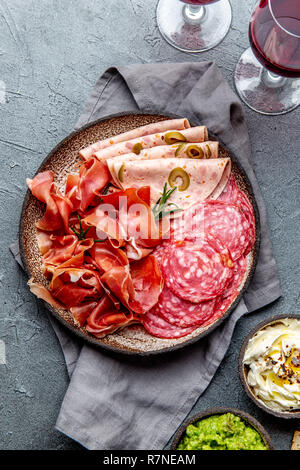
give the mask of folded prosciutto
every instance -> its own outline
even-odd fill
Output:
[[[210,198],[216,199],[221,193],[225,187],[229,178],[231,169],[231,162],[230,158],[223,158],[198,160],[182,158],[167,158],[163,159],[145,160],[142,161],[138,160],[122,162],[117,159],[110,160],[113,166],[113,174],[118,176],[118,183],[124,191],[128,188],[138,188],[141,186],[149,185],[151,189],[150,198],[151,205],[155,204],[160,197],[165,183],[167,182],[171,188],[177,188],[171,196],[168,202],[177,204],[182,210],[186,209],[197,202]]]
[[[130,140],[114,144],[95,153],[95,155],[98,159],[103,161],[116,156],[127,154],[132,152],[137,155],[144,149],[147,149],[159,146],[188,142],[190,143],[203,142],[208,140],[208,134],[206,126],[199,126],[181,130],[183,131],[174,130],[148,135],[140,137]]]
[[[27,178],[26,182],[33,195],[41,202],[46,204],[45,216],[36,223],[36,227],[45,231],[51,231],[59,229],[63,227],[68,231],[68,220],[73,207],[71,201],[60,193],[54,182],[54,175],[52,171],[44,171],[35,176],[33,180]]]
[[[163,287],[163,282],[160,270],[154,256],[148,256],[138,261],[134,261],[130,266],[121,266],[110,270],[103,275],[101,279],[113,293],[121,300],[122,304],[130,310],[138,314],[144,314],[156,304]]]
[[[87,323],[86,330],[94,336],[98,338],[102,338],[109,334],[111,334],[118,330],[137,322],[136,318],[131,312],[127,313],[120,311],[115,311],[113,303],[106,294],[101,300],[94,308],[90,314],[87,318]]]
[[[154,219],[154,215],[150,207],[150,187],[142,187],[138,189],[134,188],[129,188],[124,191],[117,191],[111,194],[102,195],[102,204],[91,210],[87,216],[83,219],[83,223],[88,226],[96,227],[98,236],[102,238],[109,238],[111,243],[115,246],[122,247],[130,242],[133,248],[138,251],[138,247],[145,248],[152,248],[160,243],[160,231]]]
[[[133,129],[124,133],[117,135],[107,139],[96,142],[87,147],[83,149],[79,152],[82,159],[86,160],[92,156],[96,152],[100,150],[108,147],[117,143],[126,141],[140,137],[153,134],[160,133],[170,130],[181,130],[186,129],[190,127],[189,121],[185,118],[180,119],[172,119],[149,124],[141,127]]]
[[[27,183],[34,196],[45,205],[45,215],[36,223],[38,244],[42,258],[42,264],[45,277],[50,281],[48,288],[32,279],[29,282],[30,289],[38,297],[44,300],[54,308],[68,309],[78,325],[97,337],[102,337],[137,321],[135,314],[143,314],[156,304],[163,287],[162,275],[154,257],[149,256],[154,246],[160,243],[160,233],[150,206],[150,187],[144,187],[106,193],[103,189],[111,178],[107,165],[93,157],[81,165],[78,175],[68,174],[64,191],[61,193],[54,181],[53,171],[40,172],[33,180],[28,179]],[[109,206],[116,222],[121,229],[121,238],[105,229],[107,220],[106,210]],[[119,212],[123,203],[124,207],[123,219],[128,221],[128,232],[122,225]]]

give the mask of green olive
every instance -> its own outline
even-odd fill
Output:
[[[206,145],[206,146],[208,157],[209,159],[212,155],[212,153],[209,145]]]
[[[123,163],[120,168],[118,172],[118,178],[121,183],[123,183],[123,176],[125,168],[125,164]]]
[[[134,144],[134,145],[132,149],[132,152],[138,155],[143,149],[143,147],[141,143],[138,143]]]
[[[180,144],[178,144],[178,145],[175,152],[175,157],[178,157],[180,155],[181,151],[185,146],[187,144],[182,143]]]
[[[202,148],[196,145],[192,145],[194,144],[187,146],[186,152],[189,158],[195,158],[200,159],[204,158],[204,152]]]
[[[187,139],[186,138],[184,135],[177,131],[170,131],[172,132],[167,132],[165,135],[165,140],[166,144],[170,145],[179,142],[186,142]]]
[[[183,191],[185,190],[189,187],[190,183],[190,178],[186,171],[182,168],[178,167],[172,170],[169,175],[168,180],[170,187],[174,188],[175,186],[179,191]],[[179,186],[176,183],[176,179],[179,178],[183,181],[182,182]]]

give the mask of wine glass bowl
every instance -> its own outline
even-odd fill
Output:
[[[247,105],[254,110],[263,114],[283,114],[296,108],[300,103],[300,9],[299,0],[260,0],[254,10],[249,27],[250,48],[243,53],[237,65],[235,72],[235,85],[240,96]]]
[[[276,74],[289,77],[296,78],[300,78],[300,3],[294,0],[290,4],[290,11],[285,12],[284,6],[285,2],[281,0],[272,0],[268,5],[268,1],[264,0],[254,13],[249,26],[249,38],[252,49],[257,59],[267,68]],[[295,15],[299,16],[298,21]]]
[[[214,47],[222,41],[230,28],[232,16],[231,8],[229,0],[159,0],[157,8],[157,22],[160,32],[166,41],[174,47],[184,52],[190,52],[194,53],[206,51]]]

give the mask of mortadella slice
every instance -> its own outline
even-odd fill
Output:
[[[134,153],[129,153],[106,160],[106,163],[112,176],[113,181],[118,185],[118,181],[119,163],[123,164],[128,161],[143,160],[149,160],[171,158],[181,158],[201,159],[218,158],[219,143],[214,141],[208,141],[206,142],[200,142],[184,145],[180,144],[168,145],[164,145],[143,150],[137,155]],[[226,185],[228,178],[226,178],[222,187],[222,188],[218,194],[219,196]]]
[[[151,205],[156,203],[161,196],[165,183],[168,183],[168,187],[175,187],[177,188],[168,200],[168,203],[175,203],[183,210],[198,202],[209,198],[214,194],[218,194],[217,188],[219,184],[224,184],[223,178],[224,172],[228,179],[230,174],[231,162],[230,158],[205,159],[167,158],[163,159],[162,159],[145,160],[147,159],[122,162],[117,159],[112,159],[113,163],[113,171],[117,178],[119,186],[123,189],[130,188],[138,188],[144,186],[150,186],[151,190],[150,201]]]
[[[80,150],[79,153],[82,159],[86,160],[92,156],[96,152],[117,143],[126,141],[147,135],[164,132],[168,130],[181,130],[185,129],[190,128],[189,122],[185,117],[180,119],[172,119],[153,123],[137,128],[131,130],[121,134],[112,137],[107,139],[96,142],[85,148]]]
[[[219,146],[219,142],[215,141],[208,141],[204,142],[198,142],[183,144],[164,145],[142,150],[138,155],[132,152],[114,158],[120,161],[146,159],[150,159],[148,160],[163,158],[186,158],[201,159],[218,158]],[[113,158],[106,160],[114,160]]]
[[[227,184],[231,174],[231,164],[229,165],[227,165],[222,175],[222,177],[215,189],[211,194],[209,198],[214,200],[216,199],[221,195]]]
[[[208,141],[208,134],[206,126],[198,126],[179,131],[175,129],[169,130],[167,131],[140,137],[111,145],[93,154],[100,160],[104,160],[133,152],[134,154],[139,155],[142,150],[160,146],[186,142],[193,143]]]

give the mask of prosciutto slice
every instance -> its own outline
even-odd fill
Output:
[[[160,133],[170,130],[181,130],[185,129],[190,128],[189,121],[185,118],[180,119],[172,119],[149,124],[138,128],[133,129],[124,133],[117,135],[107,139],[96,142],[85,148],[79,151],[79,153],[82,159],[86,160],[90,158],[94,153],[100,150],[108,147],[117,143],[126,141],[140,137],[153,134]]]
[[[78,188],[79,182],[80,180],[79,175],[68,174],[66,183],[65,192],[66,195],[71,202],[73,206],[73,211],[77,211],[79,209],[80,205],[80,198]]]
[[[149,204],[150,200],[150,188],[142,186],[140,189],[128,188],[124,190],[101,196],[102,203],[87,215],[83,221],[84,224],[95,226],[100,237],[107,237],[118,242],[118,246],[122,246],[128,241],[142,246],[146,248],[150,248],[160,243],[160,232],[155,222],[154,217]]]
[[[95,243],[93,247],[89,251],[91,256],[100,272],[104,273],[117,266],[124,266],[128,264],[128,259],[125,253],[121,249],[113,247],[107,239],[105,242]]]
[[[60,264],[71,258],[73,254],[78,243],[78,238],[74,235],[67,235],[57,236],[52,234],[48,236],[48,246],[43,257],[43,264],[50,264],[58,266]],[[41,243],[45,242],[44,232],[40,232],[38,236],[39,246],[41,246]]]
[[[114,144],[104,149],[95,152],[95,156],[102,161],[118,156],[130,153],[139,154],[142,150],[166,145],[166,135],[170,132],[178,132],[174,129],[170,130],[170,131],[153,134],[140,137],[130,140]],[[186,142],[193,143],[208,141],[208,134],[206,126],[197,126],[180,131],[180,135],[184,137]]]
[[[85,288],[78,286],[74,286],[70,284],[64,284],[53,292],[53,296],[58,300],[67,308],[72,308],[70,307],[81,305],[82,303],[91,299],[99,298],[97,291],[93,288]]]
[[[28,282],[31,292],[51,305],[56,308],[67,308],[69,309],[81,305],[86,302],[96,301],[100,299],[104,292],[101,283],[99,273],[84,267],[78,268],[60,267],[54,270],[52,279],[48,289],[44,286],[36,282],[32,279]]]
[[[104,188],[111,179],[110,174],[106,166],[95,158],[92,158],[84,163],[80,168],[79,175],[78,192],[78,196],[80,201],[80,205],[79,207],[81,211],[85,211],[88,206],[92,204],[94,200],[96,195]]]
[[[117,330],[124,327],[136,322],[136,320],[133,314],[129,312],[125,313],[121,311],[116,311],[112,302],[108,296],[104,295],[90,314],[87,319],[87,323],[86,330],[94,336],[100,338],[112,333]]]
[[[230,158],[221,158],[205,160],[168,158],[164,159],[137,161],[129,161],[123,164],[118,162],[118,159],[113,160],[115,167],[115,173],[120,175],[120,169],[122,165],[122,183],[119,179],[119,183],[123,190],[134,187],[137,188],[148,184],[151,188],[151,204],[154,204],[161,196],[164,185],[168,180],[172,170],[180,168],[183,172],[188,174],[189,178],[189,186],[183,191],[178,190],[174,191],[168,202],[177,204],[183,210],[188,208],[197,202],[202,201],[212,196],[216,198],[222,190],[230,174],[231,162]]]
[[[48,231],[54,231],[63,228],[69,233],[69,217],[74,207],[68,197],[62,195],[54,183],[54,173],[51,171],[46,171],[37,174],[33,180],[27,178],[26,182],[33,195],[42,203],[46,204],[46,210],[44,216],[36,223],[36,227],[41,230]]]
[[[112,268],[101,277],[101,281],[106,284],[116,297],[120,299],[124,306],[138,314],[142,314],[151,309],[157,302],[163,287],[163,282],[160,270],[157,263],[156,259],[151,255],[138,261],[133,262],[130,266],[123,266]]]
[[[78,267],[76,268],[83,266],[85,263],[85,258],[86,252],[92,248],[94,244],[94,240],[91,238],[83,240],[79,241],[78,241],[72,256],[61,264],[59,266],[60,269],[65,268],[74,267]],[[45,267],[49,270],[49,264],[45,258],[44,263]]]
[[[73,317],[76,322],[80,327],[84,326],[85,323],[87,319],[91,313],[97,305],[97,301],[89,301],[91,302],[87,302],[80,304],[82,305],[75,306],[70,308],[71,314],[72,312]]]
[[[46,302],[51,306],[58,309],[60,308],[64,308],[63,304],[56,300],[51,293],[46,287],[41,284],[35,282],[33,278],[32,278],[28,280],[28,285],[30,289],[30,290],[34,295],[40,299],[45,301]]]

